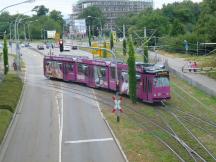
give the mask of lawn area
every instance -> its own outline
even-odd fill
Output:
[[[112,108],[114,104],[111,99],[113,93],[106,92],[98,90],[95,90],[101,108],[104,114],[120,142],[129,160],[129,161],[142,162],[158,162],[162,161],[169,162],[174,162],[181,161],[180,157],[185,161],[195,161],[194,158],[198,161],[204,161],[199,158],[202,158],[209,162],[215,161],[216,153],[216,98],[210,97],[201,91],[176,76],[171,76],[171,100],[165,102],[165,106],[161,104],[148,104],[139,102],[136,104],[132,104],[129,98],[124,97],[122,105],[124,112],[121,116],[121,122],[117,124],[115,114],[112,113]],[[196,61],[200,67],[206,67],[208,66],[215,67],[216,65],[215,55],[207,56],[193,56],[185,54],[174,54],[161,51],[164,56],[184,58],[187,60]],[[128,56],[123,56],[121,46],[122,42],[118,42],[115,51],[117,58],[122,60],[127,61]],[[136,61],[143,61],[142,55],[136,53]],[[192,157],[185,147],[185,144],[192,150],[193,150]],[[175,138],[164,130],[169,130],[169,132],[174,132],[178,138]],[[209,73],[205,74],[216,78],[216,73]],[[178,139],[184,142],[184,144],[180,143]]]
[[[166,124],[167,122],[170,126],[182,140],[208,161],[214,161],[210,155],[205,150],[192,136],[185,128],[184,125],[190,130],[193,135],[197,137],[202,144],[216,156],[216,127],[213,127],[206,123],[199,120],[199,118],[215,124],[216,122],[216,99],[208,96],[201,91],[191,86],[186,82],[181,80],[175,76],[171,76],[172,99],[166,102],[167,108],[164,107],[159,104],[154,105],[138,102],[136,105],[132,104],[128,97],[124,97],[122,105],[124,112],[121,116],[121,121],[117,124],[115,114],[112,113],[112,99],[113,93],[106,92],[98,90],[94,90],[98,99],[103,112],[120,142],[129,160],[129,161],[144,162],[150,161],[157,162],[163,161],[170,162],[175,162],[179,161],[176,155],[166,146],[156,138],[158,137],[162,139],[186,161],[193,161],[186,150],[175,140],[161,129],[152,124],[150,121],[158,123],[161,127],[166,128]],[[175,113],[184,126],[174,117],[171,113]],[[100,101],[102,100],[110,103],[110,106]],[[185,114],[179,111],[179,110],[187,113]],[[188,116],[189,113],[193,116]]]
[[[10,122],[12,116],[14,112],[22,90],[23,84],[20,78],[18,78],[16,74],[8,74],[0,84],[0,143],[4,136],[6,130]]]
[[[0,110],[0,144],[2,140],[3,140],[5,132],[6,132],[7,128],[8,127],[12,117],[12,113],[10,111],[6,110]]]

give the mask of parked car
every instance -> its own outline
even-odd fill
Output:
[[[29,43],[25,43],[24,45],[25,47],[29,47],[31,45]]]
[[[21,45],[20,43],[20,47],[25,47],[25,44],[22,43]]]
[[[71,46],[69,45],[64,45],[63,49],[65,50],[63,51],[70,51],[71,50]]]
[[[77,43],[73,42],[72,44],[72,48],[73,50],[78,49],[78,47]]]
[[[37,44],[37,49],[40,50],[44,50],[44,45],[42,44],[38,45]]]

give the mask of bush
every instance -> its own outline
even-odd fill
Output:
[[[188,53],[191,54],[197,54],[197,41],[200,42],[204,42],[204,37],[198,36],[197,34],[193,33],[186,33],[188,34],[181,35],[174,37],[170,37],[168,36],[160,38],[158,42],[162,49],[167,50],[165,51],[174,52],[183,53],[187,52],[185,51],[184,40],[188,40],[187,41],[189,45]],[[204,54],[204,47],[203,47],[199,45],[199,54]]]

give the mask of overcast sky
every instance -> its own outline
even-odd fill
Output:
[[[18,6],[15,6],[7,10],[12,14],[28,12],[29,15],[31,13],[27,11],[30,11],[34,6],[39,5],[43,5],[47,7],[50,11],[54,9],[57,10],[61,11],[65,18],[69,16],[66,16],[72,13],[72,4],[75,4],[77,0],[35,0],[35,2],[27,4],[23,4]],[[25,1],[26,0],[0,0],[0,10],[5,7],[13,4]],[[179,2],[183,0],[154,0],[154,8],[161,8],[163,4],[172,3],[176,1],[178,1]],[[203,0],[191,0],[194,2],[200,2]]]

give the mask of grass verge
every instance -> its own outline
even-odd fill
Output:
[[[10,111],[6,110],[0,110],[0,145],[2,140],[3,140],[5,132],[6,132],[7,128],[8,127],[10,122],[12,118],[12,113]]]
[[[216,123],[216,99],[208,96],[203,92],[191,86],[184,81],[172,75],[171,79],[172,95],[172,99],[166,102],[170,109],[166,109],[159,105],[154,105],[142,103],[132,104],[128,97],[124,97],[122,105],[124,112],[121,117],[121,122],[117,124],[115,114],[112,113],[112,106],[104,104],[103,102],[99,102],[103,112],[107,119],[120,142],[129,160],[129,161],[144,162],[150,161],[155,162],[165,161],[168,162],[177,162],[179,160],[170,149],[169,149],[154,136],[155,135],[159,136],[163,140],[186,161],[193,161],[193,160],[185,149],[175,140],[169,135],[162,130],[151,123],[150,120],[156,122],[163,128],[167,128],[164,121],[166,121],[181,139],[199,154],[207,161],[215,161],[194,138],[187,131],[176,119],[170,112],[174,112],[182,122],[202,143],[214,155],[216,155],[216,128],[211,126],[206,123],[199,120],[178,112],[180,110],[191,114],[194,116],[198,116],[202,119],[205,119],[212,123]],[[107,102],[109,101],[111,105],[113,104],[111,98],[114,93],[104,92],[99,90],[95,90],[96,92],[97,98]]]
[[[15,74],[8,74],[0,84],[0,144],[2,140],[9,124],[16,107],[18,100],[19,100],[23,85],[23,84],[20,78]]]

